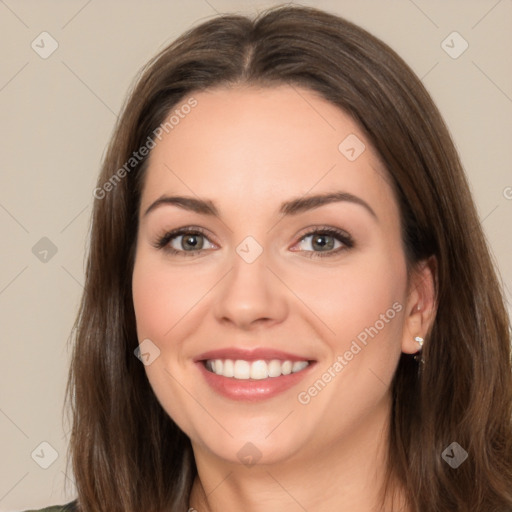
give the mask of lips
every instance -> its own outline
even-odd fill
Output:
[[[284,361],[285,360],[289,360],[293,362],[298,361],[310,360],[310,357],[294,354],[269,348],[244,349],[234,348],[226,348],[206,352],[195,358],[195,362],[203,360],[228,359],[236,360],[238,359],[247,361],[264,360],[270,360],[275,359]]]
[[[316,361],[306,356],[270,349],[260,348],[251,350],[243,349],[228,348],[203,353],[194,360],[209,386],[218,393],[233,400],[261,400],[275,396],[291,388],[307,374]]]

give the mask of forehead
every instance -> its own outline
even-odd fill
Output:
[[[372,202],[392,203],[386,206],[393,208],[393,196],[384,168],[356,122],[342,110],[312,91],[294,86],[284,85],[270,88],[242,87],[213,89],[192,94],[173,109],[173,121],[151,152],[143,190],[142,206],[165,193],[180,193],[215,198],[241,210],[250,203],[264,205],[281,202],[285,197],[342,189]],[[187,103],[196,105],[191,108],[182,108]]]

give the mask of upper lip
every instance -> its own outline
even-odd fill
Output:
[[[201,354],[195,358],[195,362],[208,360],[223,359],[254,361],[259,360],[270,360],[274,359],[278,360],[301,361],[312,361],[311,358],[293,354],[271,348],[259,348],[251,349],[231,347],[232,348],[227,348],[208,351]]]

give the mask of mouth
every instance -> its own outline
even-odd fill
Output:
[[[242,350],[236,349],[226,349],[205,353],[194,360],[196,364],[211,389],[224,397],[234,400],[244,400],[253,401],[271,398],[293,387],[309,373],[312,367],[316,364],[316,360],[306,357],[269,349]]]

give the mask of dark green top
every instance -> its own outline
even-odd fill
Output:
[[[65,506],[51,506],[49,507],[37,510],[33,510],[25,511],[26,512],[63,512],[67,509],[66,508]]]

